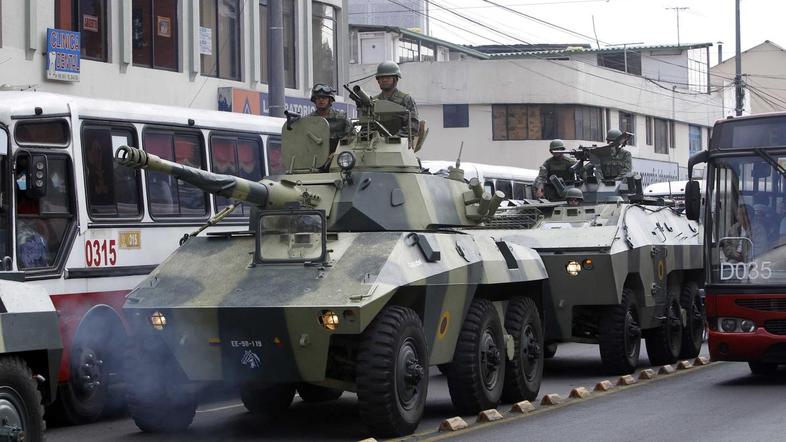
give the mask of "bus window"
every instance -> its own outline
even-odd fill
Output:
[[[151,216],[169,217],[173,216],[204,217],[207,213],[206,194],[196,187],[160,172],[148,171],[146,177]],[[144,150],[167,160],[193,167],[205,169],[204,161],[200,152],[200,142],[198,136],[189,134],[153,131],[144,132],[143,139]]]
[[[18,144],[23,145],[28,145],[32,144],[39,145],[43,144],[48,145],[54,145],[64,147],[68,146],[70,138],[70,132],[68,124],[65,120],[59,119],[54,120],[38,120],[22,121],[17,124],[14,131],[15,138]]]
[[[512,199],[519,200],[527,199],[526,190],[526,184],[518,182],[513,182],[513,194]]]
[[[281,139],[274,137],[270,137],[268,140],[266,154],[267,152],[268,166],[268,175],[277,175],[286,173],[285,165],[283,165],[281,155]]]
[[[496,182],[496,190],[504,193],[506,198],[511,199],[513,194],[511,181],[507,180],[501,180],[497,179]]]
[[[495,189],[494,184],[494,182],[490,180],[486,180],[488,181],[484,181],[484,192],[489,192],[487,193],[493,194]]]
[[[132,131],[122,128],[118,128],[91,126],[83,130],[82,140],[85,168],[87,201],[88,211],[91,217],[97,217],[139,218],[142,213],[140,193],[140,171],[118,165],[113,159],[114,153],[119,146],[123,145],[136,146]]]
[[[35,199],[25,197],[25,190],[17,186],[17,222],[16,231],[18,266],[22,270],[42,269],[54,267],[68,229],[73,220],[69,163],[66,156],[47,155],[48,178],[47,193],[44,197]],[[21,172],[28,166],[29,155],[19,155],[17,159],[17,170]]]
[[[222,135],[210,137],[210,153],[213,171],[217,173],[233,175],[253,181],[258,181],[262,178],[264,166],[260,140],[256,139],[233,136]],[[215,196],[216,211],[220,211],[231,203],[226,197]],[[246,216],[250,215],[250,209],[244,205],[242,205],[231,214],[235,216]]]

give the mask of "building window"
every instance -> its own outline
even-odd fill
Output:
[[[458,128],[469,127],[469,123],[468,104],[447,104],[443,106],[443,128]]]
[[[692,155],[702,150],[702,132],[701,127],[697,126],[689,125],[689,154]]]
[[[314,66],[313,70],[314,82],[326,84],[336,87],[338,80],[337,68],[338,64],[337,59],[337,32],[336,9],[332,6],[319,3],[314,3],[312,7],[313,11],[312,23],[313,47],[313,53],[314,57],[313,62]]]
[[[399,38],[397,54],[399,59],[399,63],[405,62],[422,61],[436,61],[436,45],[432,43],[417,40],[405,37]]]
[[[629,139],[628,145],[635,146],[635,128],[636,127],[635,120],[635,114],[627,112],[619,111],[619,129],[624,132],[628,132],[634,134],[634,136]]]
[[[164,173],[152,171],[146,171],[146,184],[151,217],[204,217],[207,213],[206,194],[196,187]],[[205,169],[205,164],[201,152],[200,140],[197,135],[155,130],[146,132],[143,136],[143,145],[145,151],[159,156],[160,158],[193,167]]]
[[[675,124],[673,120],[669,120],[669,146],[670,148],[674,148],[676,147],[676,143],[675,138],[676,138],[675,131]]]
[[[641,65],[641,55],[638,51],[632,50],[627,50],[622,52],[608,53],[599,53],[597,56],[597,62],[599,66],[605,67],[637,75],[641,75],[642,68]]]
[[[653,118],[648,116],[645,119],[646,144],[648,145],[652,145],[653,143]]]
[[[107,62],[108,58],[107,35],[107,0],[56,0],[55,7],[55,27],[60,29],[80,32],[81,58],[91,60]]]
[[[235,80],[240,80],[240,33],[241,13],[239,0],[200,0],[200,39],[206,43],[204,48],[200,42],[201,64],[202,75]]]
[[[420,61],[436,61],[436,45],[431,43],[421,42],[420,53]]]
[[[492,105],[492,124],[493,140],[546,140],[556,138],[595,141],[603,141],[602,129],[603,125],[601,109],[595,107],[564,105],[533,105],[512,104],[508,105]]]
[[[124,128],[116,128],[96,126],[88,126],[83,131],[81,140],[83,149],[88,212],[93,218],[139,218],[142,213],[140,177],[139,171],[118,165],[113,159],[115,151],[121,145],[137,146],[132,130]]]
[[[654,118],[654,152],[662,154],[668,154],[669,136],[669,121],[662,119]]]
[[[295,9],[294,0],[282,0],[283,13],[284,55],[285,87],[290,88],[296,88],[296,59],[295,42],[296,44]],[[263,83],[267,83],[269,77],[268,66],[268,0],[260,0],[260,56],[261,78]]]
[[[233,175],[256,182],[262,179],[265,170],[261,142],[257,139],[221,135],[210,137],[210,153],[212,165],[212,170],[216,173]],[[217,212],[232,204],[226,197],[214,196]],[[250,216],[250,208],[243,204],[233,212],[231,216]]]
[[[133,62],[136,65],[171,70],[178,70],[178,39],[177,0],[134,0],[132,8],[132,30]]]

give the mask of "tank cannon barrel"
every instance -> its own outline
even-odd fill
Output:
[[[195,186],[206,192],[224,197],[242,201],[258,206],[264,206],[268,204],[269,188],[264,184],[234,176],[214,173],[162,159],[156,155],[145,152],[138,148],[127,146],[120,146],[115,154],[115,160],[118,164],[135,169],[144,169],[170,175]]]

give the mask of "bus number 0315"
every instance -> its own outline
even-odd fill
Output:
[[[116,265],[117,259],[116,242],[115,238],[110,240],[88,240],[85,244],[85,255],[87,266],[90,267],[106,266],[107,265],[112,266]]]

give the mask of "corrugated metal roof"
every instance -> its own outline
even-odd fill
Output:
[[[671,45],[626,46],[617,46],[598,49],[577,47],[569,47],[564,49],[550,50],[528,50],[501,52],[496,52],[488,55],[492,58],[508,58],[531,57],[543,57],[566,56],[583,53],[610,53],[628,51],[639,51],[680,50],[697,49],[711,47],[713,43],[699,43],[695,44]]]

